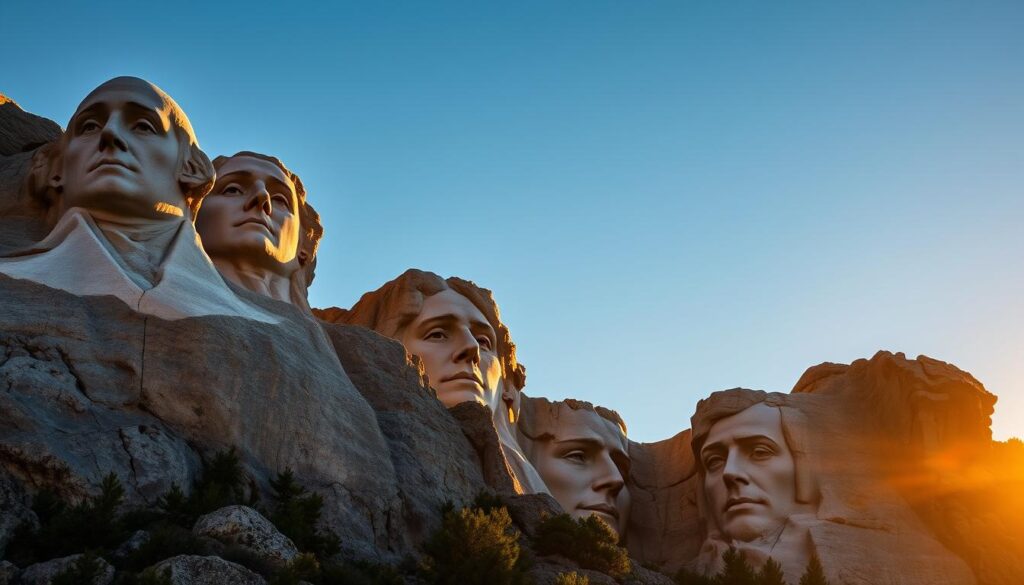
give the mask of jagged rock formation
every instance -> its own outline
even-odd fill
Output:
[[[826,398],[866,435],[882,443],[870,454],[883,482],[893,487],[944,545],[968,562],[982,584],[1003,585],[1024,582],[1024,506],[1020,505],[1020,491],[1024,486],[1024,450],[991,441],[990,425],[996,397],[971,375],[950,364],[923,356],[911,361],[902,354],[881,351],[871,358],[858,360],[849,365],[823,364],[808,369],[792,390],[793,394],[811,394]]]
[[[14,101],[0,93],[0,255],[41,239],[48,230],[44,216],[46,212],[23,190],[23,184],[33,161],[33,155],[39,147],[57,138],[61,132],[60,126],[54,122],[26,112]]]

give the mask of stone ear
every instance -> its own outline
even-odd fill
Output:
[[[178,181],[185,196],[186,202],[194,219],[203,199],[213,187],[216,177],[216,171],[208,156],[195,144],[190,144],[181,166],[178,177]]]
[[[44,145],[34,152],[22,188],[28,199],[34,201],[44,210],[47,224],[51,226],[55,225],[61,212],[60,207],[60,201],[63,189],[63,182],[60,166],[60,144],[59,139]]]
[[[503,383],[502,399],[508,410],[508,414],[509,422],[513,424],[519,419],[521,404],[521,392],[512,387],[508,382]]]

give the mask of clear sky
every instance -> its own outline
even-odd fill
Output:
[[[715,390],[738,386],[788,392],[806,368],[824,361],[848,362],[883,349],[947,360],[972,373],[999,397],[993,427],[996,438],[1024,435],[1024,7],[1020,0],[965,2],[454,2],[105,3],[4,0],[0,5],[0,90],[31,111],[65,124],[81,97],[108,77],[134,74],[158,84],[182,104],[210,156],[246,149],[277,155],[300,174],[327,227],[311,302],[346,307],[411,266],[466,277],[494,290],[528,371],[528,394],[578,397],[618,409],[636,440],[658,440],[686,428],[697,400]]]

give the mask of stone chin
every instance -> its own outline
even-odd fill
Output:
[[[438,383],[435,387],[438,399],[443,403],[445,407],[450,408],[465,402],[477,402],[490,408],[494,405],[487,401],[485,393],[474,381],[458,379]]]
[[[752,504],[746,504],[743,509],[727,512],[723,520],[723,532],[729,535],[731,540],[743,542],[752,542],[778,532],[785,524],[788,518],[778,518],[765,516],[762,510],[754,509],[762,505]]]

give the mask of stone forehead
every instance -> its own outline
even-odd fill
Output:
[[[111,79],[101,84],[94,89],[82,100],[71,119],[73,120],[83,108],[88,106],[103,92],[113,90],[125,90],[139,93],[155,99],[161,104],[161,109],[167,113],[173,125],[182,132],[191,144],[199,145],[190,122],[182,109],[167,93],[153,83],[140,78],[128,76],[123,76]]]
[[[539,424],[534,428],[541,431],[539,436],[548,436],[555,440],[564,440],[570,438],[599,438],[603,440],[611,447],[617,447],[626,451],[627,439],[621,428],[614,422],[603,417],[594,410],[579,408],[573,408],[564,402],[558,404],[553,417],[549,420],[535,421]],[[569,435],[575,435],[579,433],[581,427],[585,429],[585,433],[579,437]]]
[[[257,170],[266,175],[271,175],[294,188],[294,184],[290,177],[277,165],[269,161],[252,156],[243,154],[232,156],[218,168],[218,178],[233,172],[241,170],[246,170],[250,171]]]
[[[753,434],[763,434],[776,440],[784,441],[781,413],[778,408],[761,402],[753,405],[739,412],[715,421],[709,428],[705,444],[714,441],[724,434],[731,438],[735,438],[739,436],[749,436]]]

